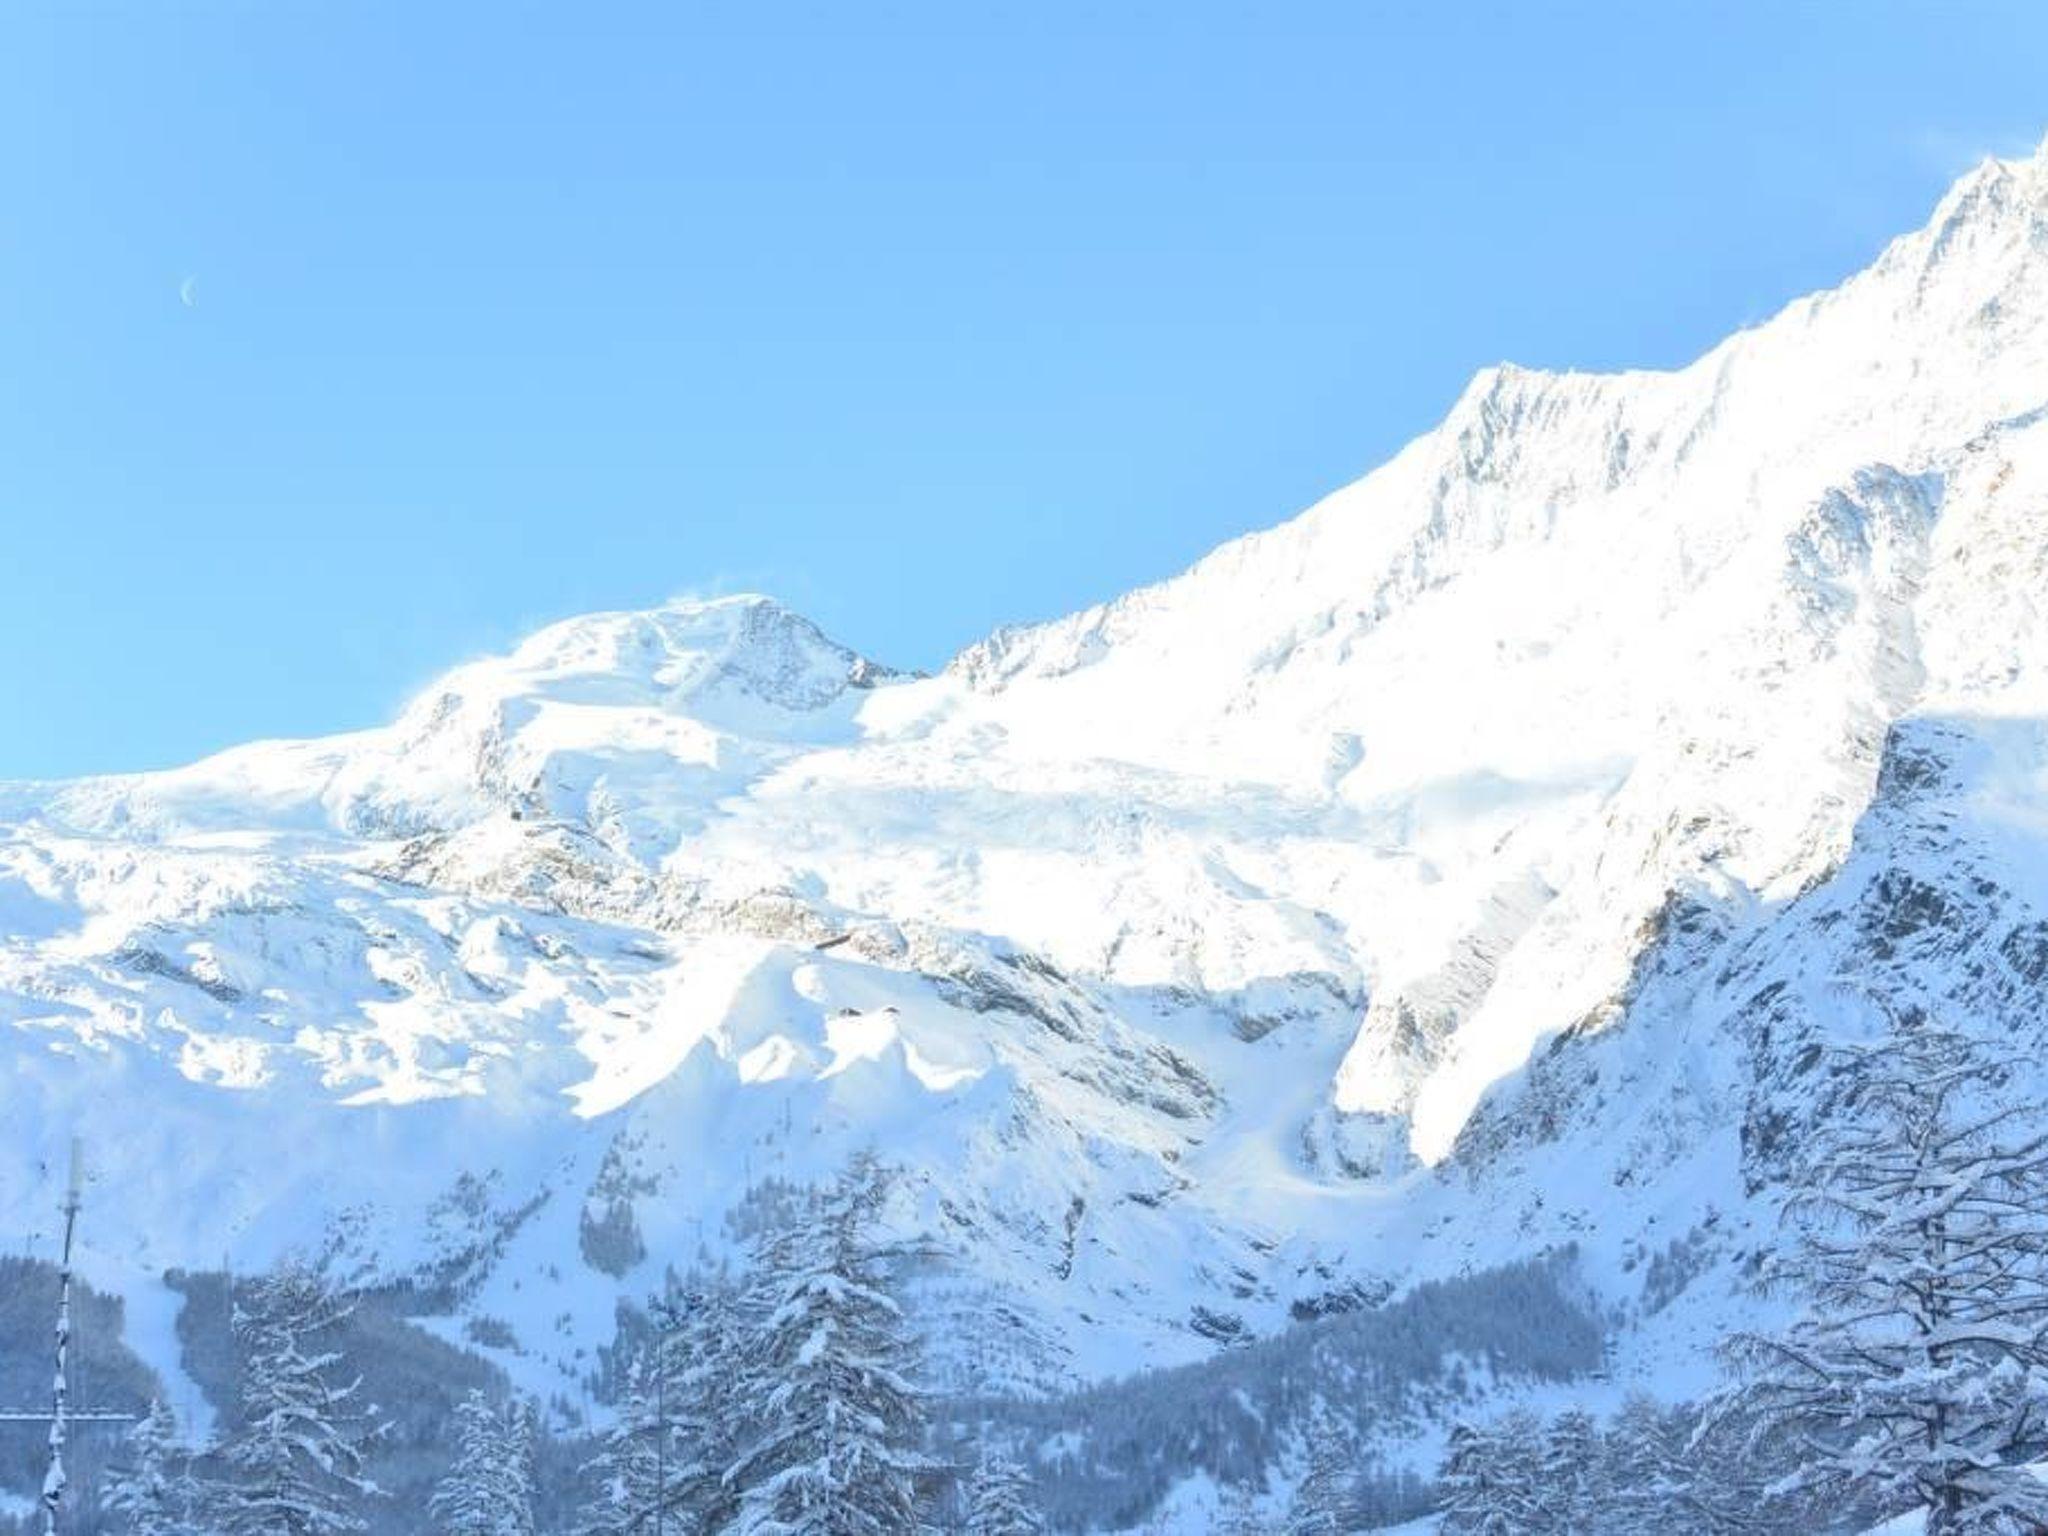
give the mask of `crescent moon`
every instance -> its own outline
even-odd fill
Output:
[[[181,304],[188,309],[196,308],[196,277],[188,277],[181,282],[178,292]]]

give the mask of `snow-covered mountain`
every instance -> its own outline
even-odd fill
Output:
[[[385,730],[252,746],[174,772],[0,789],[0,1041],[7,1095],[0,1229],[49,1234],[68,1138],[90,1138],[86,1271],[127,1296],[138,1346],[176,1380],[174,1268],[253,1267],[298,1247],[362,1276],[415,1281],[474,1343],[537,1391],[571,1387],[663,1265],[731,1245],[749,1189],[819,1176],[865,1144],[907,1169],[891,1220],[931,1239],[933,1318],[957,1315],[958,1373],[1028,1388],[1195,1357],[1360,1293],[1572,1244],[1616,1327],[1616,1374],[1704,1379],[1703,1338],[1749,1298],[1739,1261],[1770,1234],[1754,1213],[1800,1130],[1810,1042],[1919,1002],[2041,1034],[2048,974],[2048,147],[2028,162],[1986,162],[1868,270],[1667,374],[1481,373],[1434,432],[1297,518],[1102,608],[988,638],[931,678],[888,671],[763,597],[578,618],[446,675]]]

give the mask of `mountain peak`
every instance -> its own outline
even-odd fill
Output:
[[[678,598],[653,608],[592,613],[560,621],[533,633],[506,655],[470,663],[451,672],[407,712],[446,710],[445,696],[479,691],[494,697],[528,695],[584,703],[633,704],[679,712],[723,698],[799,711],[820,709],[849,687],[866,687],[895,673],[827,636],[816,624],[767,595],[738,594],[711,598]]]
[[[632,807],[655,807],[664,823],[742,761],[835,738],[847,728],[846,696],[897,675],[827,636],[807,618],[760,594],[678,599],[654,608],[587,614],[548,625],[505,654],[457,666],[426,690],[336,779],[343,823],[361,829],[403,830],[456,826],[503,807],[592,822],[623,817],[641,826]]]

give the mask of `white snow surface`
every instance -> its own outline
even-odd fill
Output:
[[[1625,1318],[1617,1370],[1679,1392],[1711,1368],[1701,1346],[1748,1297],[1737,1270],[1801,1106],[1798,1042],[1868,1023],[1868,994],[2006,1013],[2038,1033],[2048,942],[2048,154],[1978,167],[1866,271],[1666,374],[1481,373],[1434,431],[1287,524],[1224,546],[1181,576],[1055,623],[996,633],[932,678],[889,673],[764,597],[577,618],[446,675],[384,730],[243,747],[174,772],[0,787],[0,1041],[7,1103],[0,1228],[50,1241],[68,1138],[89,1138],[88,1276],[142,1300],[168,1268],[253,1267],[296,1248],[354,1274],[444,1282],[457,1315],[506,1322],[518,1342],[489,1352],[536,1390],[575,1382],[611,1332],[614,1298],[652,1289],[663,1265],[731,1247],[727,1213],[765,1178],[816,1179],[867,1143],[906,1170],[891,1220],[934,1241],[933,1316],[976,1340],[973,1370],[1036,1387],[1205,1354],[1196,1306],[1262,1330],[1355,1277],[1408,1282],[1576,1241],[1591,1285]],[[583,1259],[579,1227],[623,1203],[648,1255],[616,1274]]]

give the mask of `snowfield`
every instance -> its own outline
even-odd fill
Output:
[[[2048,152],[1983,165],[1864,272],[1666,374],[1481,373],[1434,432],[1295,519],[1098,610],[988,638],[931,678],[891,672],[764,597],[577,618],[445,675],[387,728],[315,741],[257,743],[173,772],[0,788],[0,1226],[49,1256],[70,1138],[88,1139],[84,1274],[129,1298],[135,1346],[179,1383],[168,1269],[254,1269],[298,1250],[353,1278],[412,1281],[444,1298],[447,1325],[540,1396],[580,1393],[621,1298],[647,1295],[667,1265],[731,1250],[747,1192],[774,1180],[818,1181],[866,1146],[907,1171],[890,1222],[929,1241],[943,1364],[957,1382],[1037,1391],[1200,1357],[1376,1282],[1398,1289],[1576,1244],[1584,1280],[1614,1325],[1612,1381],[1684,1396],[1711,1379],[1710,1340],[1771,1306],[1746,1289],[1743,1260],[1774,1235],[1758,1215],[1808,1112],[1804,1047],[1872,1026],[1880,1002],[1922,1002],[2041,1037],[2048,974]]]

